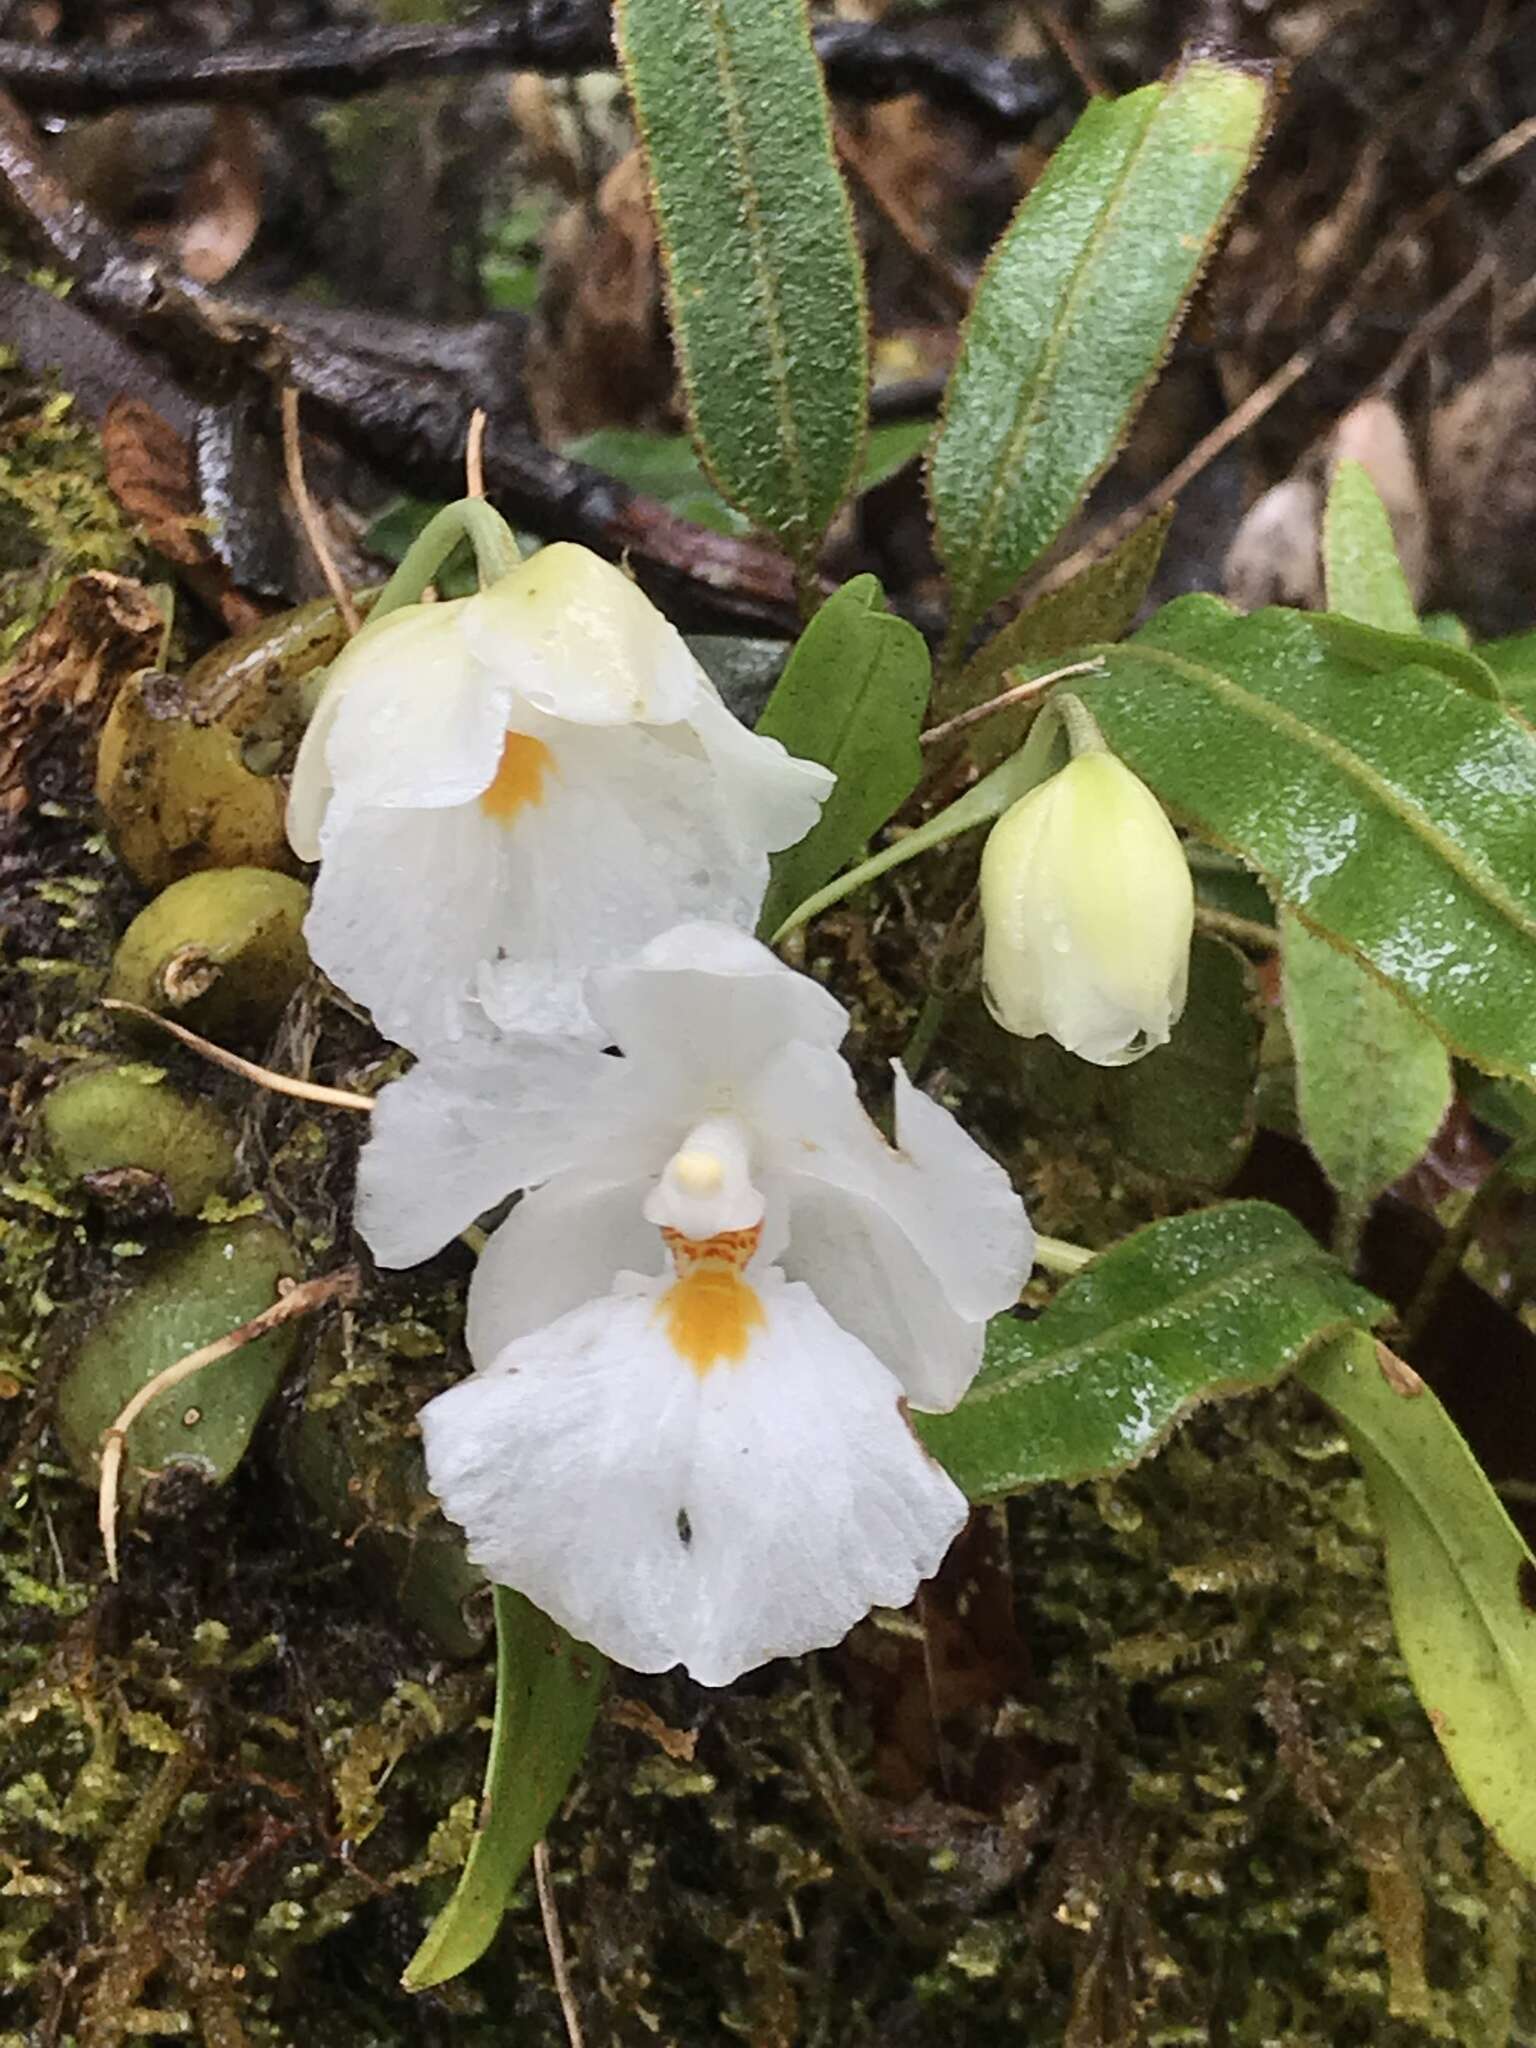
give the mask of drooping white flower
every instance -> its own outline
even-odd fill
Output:
[[[1192,880],[1179,839],[1154,794],[1114,754],[1085,751],[1014,804],[995,824],[984,850],[980,886],[984,924],[983,979],[987,1004],[1002,1027],[1024,1038],[1048,1034],[1086,1061],[1105,1066],[1127,1064],[1166,1042],[1185,1004],[1194,909]]]
[[[674,628],[623,573],[585,549],[565,543],[548,546],[472,599],[405,607],[359,633],[335,663],[295,764],[288,833],[300,857],[322,861],[305,933],[316,964],[372,1011],[382,1032],[413,1049],[459,1036],[480,1009],[500,1028],[582,1033],[591,1025],[581,998],[581,976],[685,918],[719,918],[750,928],[766,887],[768,853],[793,843],[814,824],[833,775],[740,726]]]
[[[663,934],[631,964],[594,975],[590,1003],[621,1059],[580,1044],[517,1039],[438,1051],[382,1093],[359,1176],[359,1228],[384,1265],[414,1263],[514,1188],[532,1189],[490,1237],[470,1289],[468,1337],[476,1374],[430,1403],[421,1417],[433,1490],[493,1579],[517,1587],[574,1633],[638,1670],[684,1665],[704,1683],[722,1684],[764,1660],[835,1642],[874,1604],[904,1604],[939,1563],[965,1516],[964,1498],[911,1434],[903,1404],[942,1411],[960,1399],[979,1365],[986,1319],[1014,1302],[1030,1267],[1032,1234],[1007,1177],[946,1113],[895,1071],[896,1150],[869,1121],[837,1048],[848,1022],[836,999],[741,932],[697,923]]]

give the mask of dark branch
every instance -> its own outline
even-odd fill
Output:
[[[495,68],[530,70],[563,76],[613,65],[609,8],[595,0],[520,0],[520,4],[456,24],[416,24],[326,29],[282,40],[257,41],[212,49],[183,45],[109,47],[0,40],[0,81],[27,107],[58,113],[94,113],[119,105],[276,99],[305,94],[340,99],[372,90],[394,79]],[[957,44],[919,38],[876,24],[833,21],[817,24],[815,42],[833,92],[866,103],[918,92],[942,110],[962,114],[999,139],[1023,136],[1062,100],[1061,88],[1049,74]]]
[[[525,432],[521,395],[509,365],[518,336],[496,321],[446,328],[224,297],[121,241],[42,167],[30,122],[0,89],[0,207],[10,212],[42,256],[73,281],[70,307],[154,347],[195,386],[226,402],[235,383],[292,384],[306,401],[305,416],[375,468],[417,493],[445,498],[460,495],[469,419],[478,405],[490,415],[483,455],[488,496],[510,520],[545,537],[577,540],[611,557],[628,556],[644,582],[678,614],[680,624],[789,635],[798,624],[789,563],[769,545],[709,532],[602,472],[559,456]],[[132,377],[134,358],[94,348],[91,358],[102,374]]]

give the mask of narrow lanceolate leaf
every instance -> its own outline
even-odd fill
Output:
[[[759,929],[773,933],[792,909],[850,862],[916,787],[923,763],[918,739],[932,683],[927,645],[912,625],[887,613],[877,578],[865,574],[844,585],[820,610],[800,638],[759,722],[757,732],[780,740],[793,755],[820,761],[839,777],[816,825],[801,842],[776,857]]]
[[[1375,1298],[1356,1286],[1291,1216],[1270,1205],[1246,1202],[1221,1205],[1151,1225],[1095,1260],[1035,1321],[996,1317],[989,1328],[984,1367],[962,1405],[948,1415],[917,1418],[922,1439],[973,1499],[992,1499],[1043,1481],[1076,1481],[1121,1470],[1152,1452],[1186,1411],[1205,1399],[1255,1388],[1274,1380],[1326,1337],[1368,1326],[1385,1311]]]
[[[867,397],[867,347],[862,277],[849,202],[834,161],[823,81],[809,39],[806,0],[618,0],[615,34],[649,164],[680,366],[703,459],[722,492],[808,568],[818,541],[854,478],[864,433]]]
[[[1389,1594],[1399,1646],[1417,1693],[1466,1797],[1502,1847],[1528,1877],[1536,1878],[1536,1563],[1469,1449],[1436,1397],[1404,1364],[1361,1335],[1338,1339],[1304,1368],[1302,1376],[1338,1416],[1360,1461],[1385,1550]]]
[[[1413,634],[1419,629],[1416,610],[1397,551],[1390,518],[1363,464],[1347,459],[1339,464],[1330,483],[1323,528],[1323,561],[1328,609],[1390,632]]]
[[[1022,611],[987,642],[942,697],[938,708],[946,715],[978,705],[1006,690],[1013,669],[1019,680],[1052,666],[1086,643],[1119,640],[1135,622],[1157,567],[1172,516],[1171,509],[1143,521],[1119,547]],[[1020,745],[1036,706],[1022,703],[972,726],[967,739],[972,759],[984,770],[996,765]]]
[[[1113,748],[1199,836],[1242,857],[1304,922],[1366,965],[1453,1049],[1489,1071],[1536,1080],[1536,733],[1499,706],[1470,695],[1436,670],[1413,664],[1383,675],[1346,657],[1304,615],[1276,608],[1240,618],[1214,599],[1188,598],[1166,607],[1141,634],[1119,647],[1102,649],[1106,674],[1078,686]]]
[[[1286,1021],[1296,1061],[1298,1109],[1304,1136],[1338,1194],[1351,1238],[1374,1199],[1422,1158],[1449,1108],[1453,1090],[1449,1055],[1438,1037],[1383,984],[1288,911],[1281,916]]]
[[[1011,589],[1065,525],[1118,446],[1168,347],[1183,308],[1257,148],[1266,116],[1268,86],[1262,75],[1200,56],[1184,64],[1169,82],[1088,107],[998,243],[976,291],[932,460],[930,486],[940,551],[950,578],[953,640],[959,646],[987,609]]]
[[[498,1586],[494,1593],[497,1628],[497,1695],[480,1824],[456,1890],[432,1926],[403,1976],[404,1989],[417,1992],[447,1981],[475,1963],[493,1940],[513,1889],[577,1769],[594,1719],[606,1670],[602,1655],[574,1641],[517,1593]]]

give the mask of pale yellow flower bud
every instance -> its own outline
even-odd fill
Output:
[[[981,866],[981,902],[985,925],[983,972],[987,1004],[1002,1027],[1024,1038],[1047,1034],[1081,1058],[1104,1067],[1129,1063],[1166,1041],[1185,1004],[1194,907],[1191,877],[1179,840],[1153,793],[1111,753],[1090,750],[1024,796],[995,824]]]

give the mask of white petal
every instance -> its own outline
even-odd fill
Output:
[[[680,753],[641,727],[596,729],[564,728],[542,802],[525,807],[507,829],[508,856],[495,923],[502,959],[482,977],[481,995],[487,1011],[502,1029],[546,1030],[572,1027],[550,1011],[551,995],[570,994],[589,970],[631,957],[647,940],[685,919],[714,918],[749,926],[756,914],[767,879],[766,854],[742,843],[706,763]]]
[[[469,1037],[450,1049],[437,1049],[379,1095],[358,1168],[356,1226],[381,1266],[403,1268],[427,1258],[478,1216],[512,1192],[536,1185],[606,1146],[621,1115],[627,1077],[619,1063],[593,1048],[565,1040],[512,1039],[499,1042]]]
[[[418,1052],[439,1041],[457,1039],[465,1028],[473,976],[497,945],[498,876],[504,833],[474,803],[447,809],[398,810],[366,809],[327,819],[325,851],[304,930],[312,959],[337,985],[370,1010],[381,1033]]]
[[[740,930],[696,922],[676,928],[648,944],[632,964],[595,974],[588,994],[592,1010],[612,1041],[654,1073],[689,1081],[699,1109],[724,1108],[786,1042],[798,1041],[833,1049],[847,1033],[847,1012],[819,983],[786,967],[769,949]]]
[[[499,763],[513,694],[510,685],[471,658],[463,633],[465,599],[437,604],[405,607],[356,637],[335,663],[326,688],[338,701],[326,741],[326,763],[341,806],[449,806],[466,802],[489,786]]]
[[[904,1605],[938,1565],[966,1516],[964,1497],[910,1434],[894,1380],[856,1339],[839,1329],[808,1291],[767,1273],[758,1286],[763,1319],[739,1363],[720,1362],[702,1375],[677,1357],[657,1309],[665,1283],[652,1282],[586,1305],[510,1347],[495,1366],[432,1401],[421,1416],[431,1482],[448,1515],[467,1529],[470,1554],[499,1582],[515,1586],[572,1632],[636,1670],[660,1671],[682,1662],[699,1682],[720,1686],[769,1659],[833,1644],[873,1605]]]
[[[952,1116],[913,1087],[900,1067],[895,1068],[896,1150],[888,1146],[861,1106],[851,1075],[842,1060],[821,1049],[791,1045],[765,1068],[743,1112],[759,1135],[760,1175],[781,1181],[789,1206],[790,1238],[785,1268],[810,1283],[836,1317],[860,1336],[901,1380],[915,1406],[945,1410],[959,1400],[977,1367],[986,1320],[1015,1302],[1030,1270],[1034,1241],[1023,1206],[1003,1169],[972,1140]]]
[[[541,549],[512,572],[468,602],[464,625],[467,645],[527,702],[552,717],[585,724],[666,723],[690,716],[704,674],[678,632],[629,577],[597,555],[577,544],[558,542]]]
[[[822,805],[837,780],[834,772],[818,763],[790,755],[779,741],[753,733],[731,713],[707,678],[688,720],[718,777],[745,836],[772,852],[794,845],[818,822]]]
[[[334,789],[326,756],[330,733],[344,698],[328,678],[301,740],[291,776],[286,817],[287,834],[293,851],[304,862],[320,859],[322,829]]]
[[[667,1261],[661,1234],[643,1219],[642,1207],[651,1179],[642,1167],[629,1178],[592,1169],[563,1172],[520,1202],[490,1237],[476,1265],[468,1293],[466,1339],[472,1361],[480,1371],[492,1365],[509,1343],[610,1292],[621,1272],[660,1275]]]

